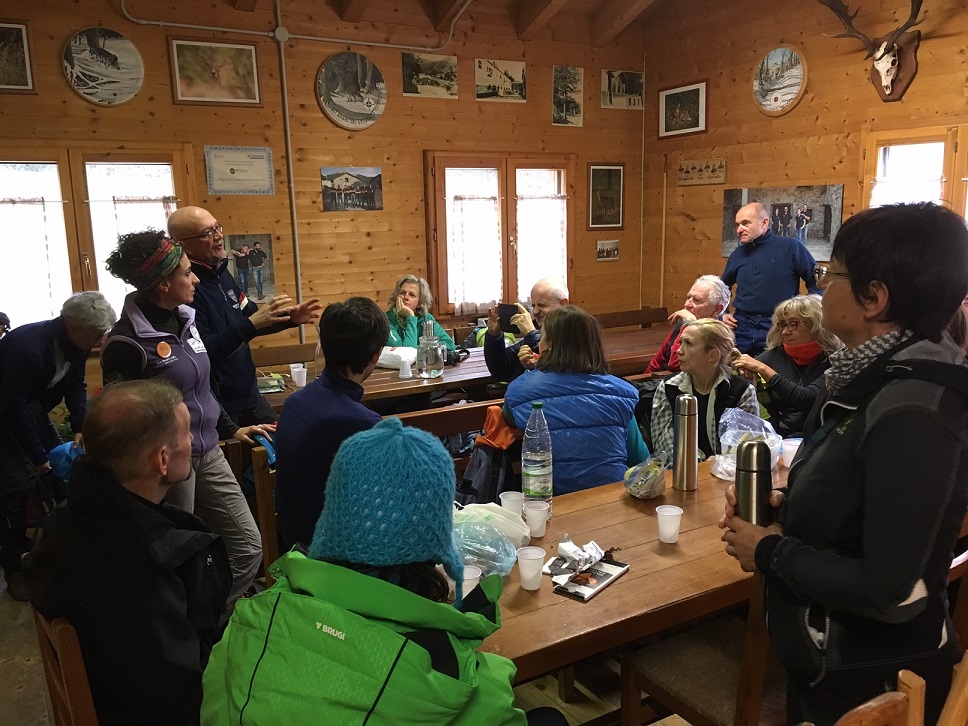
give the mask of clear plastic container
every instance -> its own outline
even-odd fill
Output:
[[[533,402],[531,415],[526,427],[522,444],[522,490],[526,501],[547,501],[551,507],[553,487],[552,440],[543,411],[543,402]]]

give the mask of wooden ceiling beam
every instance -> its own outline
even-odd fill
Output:
[[[597,47],[605,46],[610,43],[635,20],[651,6],[655,0],[610,0],[601,7],[597,16],[592,19],[592,44]]]
[[[535,38],[539,32],[546,28],[551,19],[567,4],[568,0],[523,0],[518,8],[516,23],[518,38],[522,40],[530,40]]]
[[[437,32],[447,32],[453,19],[457,14],[460,8],[463,4],[464,0],[433,0],[434,11],[433,16],[434,27]]]
[[[229,0],[235,10],[246,11],[254,11],[258,0]]]
[[[356,23],[361,20],[364,13],[370,4],[371,0],[340,0],[340,18],[345,22]]]

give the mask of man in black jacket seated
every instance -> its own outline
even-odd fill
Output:
[[[276,422],[278,418],[269,404],[258,392],[255,367],[248,344],[254,337],[271,334],[298,325],[315,323],[321,308],[317,298],[296,305],[287,294],[277,295],[260,307],[250,300],[227,269],[227,254],[221,225],[210,212],[202,208],[189,206],[178,209],[168,219],[168,230],[170,237],[181,244],[191,262],[192,270],[199,279],[192,305],[196,312],[195,322],[212,364],[212,391],[225,410],[239,426]]]
[[[99,723],[103,725],[198,724],[202,693],[202,673],[212,646],[220,637],[224,606],[231,583],[231,573],[223,543],[194,515],[161,502],[170,487],[188,477],[191,465],[190,416],[178,390],[159,379],[118,383],[106,387],[89,405],[82,435],[87,454],[73,464],[66,504],[53,510],[44,537],[25,561],[25,578],[32,605],[48,619],[65,616],[77,631]]]

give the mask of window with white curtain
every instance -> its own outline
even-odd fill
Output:
[[[944,175],[945,141],[927,143],[893,144],[878,147],[876,173],[871,191],[870,207],[909,202],[927,202],[942,203]]]
[[[431,211],[431,239],[430,280],[439,313],[481,314],[497,302],[529,302],[531,286],[540,278],[551,277],[567,281],[569,230],[569,200],[566,192],[569,164],[567,159],[540,159],[508,157],[462,157],[451,154],[433,155],[428,192],[438,202]]]

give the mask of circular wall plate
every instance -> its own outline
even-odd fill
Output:
[[[381,71],[370,59],[360,53],[342,52],[329,57],[320,67],[316,79],[316,96],[323,113],[335,124],[347,130],[359,130],[367,128],[377,121],[385,110],[387,95],[386,85]]]
[[[142,58],[133,44],[122,33],[103,27],[91,27],[80,31],[70,38],[63,52],[63,67],[66,78],[73,89],[85,99],[98,105],[111,106],[125,103],[134,97],[141,88],[144,78],[144,68]]]
[[[778,45],[766,54],[756,68],[752,81],[752,89],[753,97],[760,111],[771,116],[780,116],[792,110],[804,95],[807,84],[808,70],[802,51],[793,46],[785,45]]]

